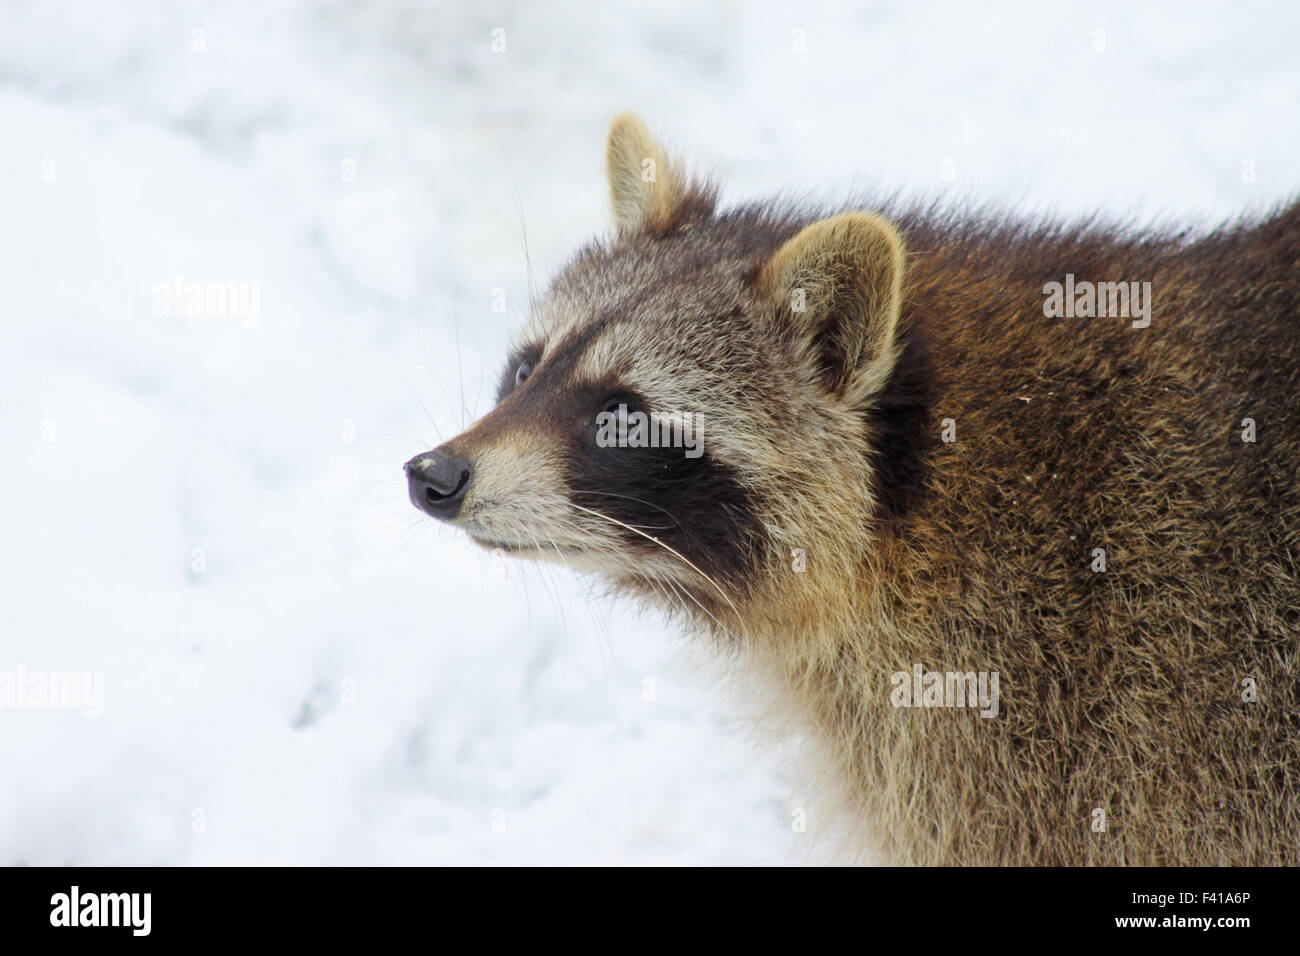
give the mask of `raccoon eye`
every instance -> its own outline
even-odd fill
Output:
[[[628,411],[625,405],[610,410],[614,417],[616,426],[621,430],[626,430],[628,426]]]
[[[625,396],[615,396],[607,401],[601,411],[615,416],[620,423],[625,422],[627,415],[631,413],[634,409],[631,398]]]
[[[518,367],[515,374],[514,383],[516,388],[520,387],[531,375],[533,371],[533,362],[525,360]]]
[[[609,422],[621,433],[627,430],[629,426],[629,416],[639,409],[636,401],[632,396],[625,394],[620,394],[611,397],[605,402],[596,418],[597,426],[602,422]]]

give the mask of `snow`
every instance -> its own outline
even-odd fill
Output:
[[[799,768],[799,737],[756,725],[743,681],[662,620],[601,597],[598,584],[565,571],[494,560],[409,507],[399,465],[488,408],[510,328],[526,310],[529,268],[541,284],[588,234],[607,228],[602,136],[613,113],[632,108],[695,165],[718,173],[729,202],[784,191],[833,198],[866,186],[1049,211],[1214,221],[1274,204],[1297,191],[1300,8],[1279,4],[1029,4],[703,5],[677,0],[624,5],[290,2],[105,4],[9,1],[0,17],[0,253],[8,275],[0,365],[0,452],[7,467],[0,504],[0,669],[103,674],[103,713],[0,706],[0,864],[797,863],[828,859]],[[159,286],[236,282],[257,314],[160,308]],[[812,826],[796,833],[794,812],[810,803]]]

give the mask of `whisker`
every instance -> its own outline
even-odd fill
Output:
[[[535,282],[528,242],[526,223],[522,202],[522,196],[514,170],[503,144],[497,141],[510,176],[514,191],[512,197],[520,222],[521,243],[524,251],[526,271],[526,288],[530,311],[535,309],[537,298],[535,292]]]
[[[453,326],[457,360],[458,386],[458,393],[461,412],[461,420],[460,424],[461,430],[465,429],[467,412],[464,399],[463,374],[459,336],[458,317],[458,308],[453,304]]]
[[[413,531],[408,534],[399,546],[393,553],[373,575],[372,580],[379,577],[399,554],[417,537],[430,525],[426,522],[420,522]]]
[[[676,517],[670,512],[660,506],[639,497],[603,491],[592,490],[574,489],[575,493],[580,494],[592,494],[623,498],[629,500],[635,501],[662,512],[674,521],[674,526],[681,527],[680,523]]]
[[[479,357],[479,363],[480,367],[478,388],[476,394],[472,416],[476,421],[478,417],[479,404],[482,396],[482,390],[483,382],[486,376],[484,374],[483,353],[481,348],[476,348],[476,353]]]
[[[383,524],[375,524],[369,519],[365,520],[366,525],[376,532],[385,533],[396,528],[407,529],[417,524],[422,527],[426,526],[426,519],[421,515],[413,513],[396,516],[391,520]]]
[[[552,579],[551,587],[547,589],[553,601],[557,615],[560,620],[567,654],[568,628],[567,623],[567,617],[564,612],[558,587]],[[536,551],[540,554],[543,550],[541,544],[529,529],[527,535],[533,542]],[[544,568],[542,573],[544,588],[546,585],[546,577]]]
[[[370,509],[376,509],[382,505],[386,505],[391,501],[407,501],[407,494],[390,494],[390,496],[385,498],[378,498],[366,503],[362,506]],[[411,515],[413,519],[416,515]]]
[[[576,503],[572,506],[584,512],[638,534],[674,555],[698,574],[714,588],[736,615],[737,620],[743,620],[738,609],[714,579],[675,549],[656,538],[630,525]],[[688,596],[725,631],[735,637],[737,636],[727,628],[692,595],[687,592]]]
[[[430,424],[434,429],[438,444],[442,443],[440,431],[433,417],[413,387],[402,372],[400,368],[394,363],[393,368],[400,376],[423,411]]]
[[[416,361],[411,363],[422,370],[428,373],[434,378],[441,389],[443,394],[443,398],[447,400],[453,409],[453,411],[456,403],[454,390],[446,378],[438,368],[421,362]]]

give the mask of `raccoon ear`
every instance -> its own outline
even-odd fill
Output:
[[[711,189],[687,180],[653,138],[640,118],[629,112],[615,117],[611,125],[606,150],[606,164],[616,227],[621,238],[644,232],[659,239],[685,226],[693,219],[710,217],[714,206],[714,195]]]
[[[758,278],[771,304],[795,326],[797,338],[832,392],[851,404],[862,404],[885,385],[897,359],[895,335],[901,308],[904,249],[902,238],[892,224],[875,214],[858,211],[839,214],[807,226],[787,242],[767,261]]]

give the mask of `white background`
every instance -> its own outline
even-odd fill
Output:
[[[0,669],[103,672],[104,714],[0,708],[0,863],[775,863],[826,860],[827,846],[791,829],[794,810],[817,806],[800,781],[797,738],[754,723],[750,696],[662,620],[602,598],[596,582],[492,559],[410,509],[399,466],[488,407],[508,336],[527,304],[524,235],[539,284],[584,240],[607,226],[602,137],[615,111],[636,109],[669,145],[721,179],[726,202],[785,192],[827,199],[876,188],[1023,209],[1205,225],[1270,206],[1300,189],[1300,8],[1293,4],[698,4],[434,4],[410,2],[75,3],[6,1],[0,11],[0,468]],[[261,283],[261,322],[154,315],[152,288],[174,278]],[[509,313],[492,312],[493,289],[506,290]]]

